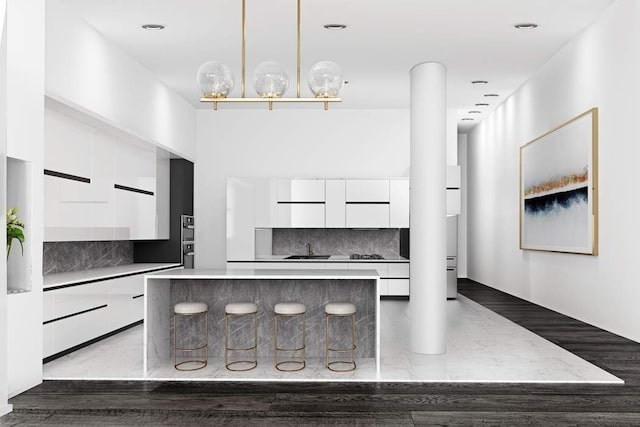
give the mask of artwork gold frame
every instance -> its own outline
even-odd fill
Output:
[[[520,201],[520,249],[594,255],[598,255],[598,108],[592,108],[520,147],[520,183],[519,187]]]

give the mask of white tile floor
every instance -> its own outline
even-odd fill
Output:
[[[245,372],[230,372],[225,370],[222,358],[210,358],[208,366],[201,370],[189,372],[177,372],[169,362],[167,367],[149,372],[145,375],[142,368],[142,326],[139,326],[63,357],[44,365],[44,379],[119,379],[174,380],[306,381],[462,382],[480,382],[623,383],[618,378],[464,297],[460,295],[457,300],[447,301],[448,329],[447,354],[434,356],[416,354],[409,351],[408,334],[408,301],[381,301],[381,374],[377,378],[373,359],[358,360],[358,368],[353,373],[335,373],[323,368],[323,359],[309,359],[304,370],[292,373],[282,373],[273,368],[273,359],[260,359],[257,369]]]

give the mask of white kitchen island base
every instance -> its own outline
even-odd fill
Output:
[[[209,307],[209,363],[213,365],[210,374],[222,378],[227,377],[222,358],[224,354],[224,305],[230,302],[254,302],[258,304],[258,362],[260,367],[270,369],[281,375],[273,366],[273,308],[277,302],[294,301],[304,303],[307,307],[307,318],[306,339],[308,367],[297,375],[302,379],[313,377],[316,367],[322,368],[324,363],[325,339],[324,304],[331,302],[352,302],[357,306],[356,323],[357,346],[356,353],[358,368],[364,372],[372,368],[377,377],[380,368],[379,279],[377,272],[366,270],[355,271],[345,270],[180,270],[172,272],[147,275],[145,283],[144,365],[145,376],[172,366],[172,352],[173,341],[172,320],[173,306],[180,302],[205,302]],[[351,326],[347,329],[332,331],[332,336],[336,336],[344,342],[351,339]],[[189,339],[190,330],[179,331],[178,339]],[[202,376],[202,371],[195,371],[188,376]],[[293,379],[297,376],[287,372],[285,379]],[[234,373],[233,379],[243,375]]]

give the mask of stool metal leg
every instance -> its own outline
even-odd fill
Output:
[[[330,323],[329,319],[332,317],[346,317],[340,315],[326,314],[326,339],[325,354],[326,358],[325,367],[330,370],[336,372],[349,372],[356,369],[355,355],[356,347],[356,330],[355,313],[351,314],[352,332],[352,344],[350,348],[344,349],[337,349],[331,348],[330,341],[330,335],[329,331],[330,327]],[[351,352],[351,360],[339,360],[331,361],[330,358],[331,352],[336,352],[338,353]],[[335,366],[345,365],[349,368],[341,369]]]
[[[230,371],[247,371],[253,369],[257,366],[257,345],[258,341],[257,332],[257,312],[244,314],[237,314],[225,313],[225,368]],[[249,315],[253,316],[253,326],[254,335],[253,346],[244,348],[236,348],[230,347],[229,328],[229,322],[230,316],[245,316]],[[238,360],[230,362],[228,360],[228,351],[248,351],[253,350],[254,357],[253,360]],[[240,364],[249,364],[249,367],[243,368],[237,368],[235,367]]]
[[[208,312],[202,312],[204,313],[188,314],[174,314],[173,319],[173,330],[174,338],[173,342],[174,364],[174,369],[182,371],[191,371],[201,369],[207,366],[208,362]],[[193,348],[177,348],[177,316],[196,316],[198,315],[204,315],[204,344],[201,346]],[[204,355],[203,360],[197,359],[191,359],[182,361],[178,363],[177,358],[177,352],[185,352],[190,353],[199,351],[204,351]],[[196,367],[192,368],[186,368],[183,366],[190,363],[196,363]]]
[[[274,352],[275,368],[280,371],[287,372],[300,371],[306,367],[306,317],[305,313],[293,314],[278,314],[276,313],[274,317]],[[286,317],[302,316],[302,346],[297,348],[278,348],[278,320],[279,316],[288,316]],[[291,359],[278,361],[278,351],[295,352],[302,351],[302,361]],[[283,367],[288,365],[298,366],[293,368],[285,368]]]

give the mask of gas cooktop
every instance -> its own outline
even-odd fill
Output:
[[[349,259],[360,260],[380,260],[384,259],[384,257],[378,254],[351,254]]]

